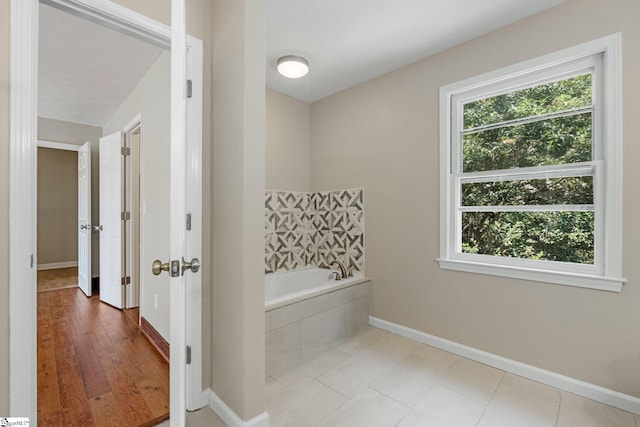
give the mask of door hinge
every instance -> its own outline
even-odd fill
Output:
[[[121,155],[124,156],[130,156],[131,152],[129,147],[121,147]]]
[[[32,253],[30,256],[30,268],[33,268],[34,264],[34,256]]]
[[[192,86],[193,86],[192,81],[193,80],[186,80],[186,96],[187,98],[191,98],[193,89]]]
[[[186,346],[186,364],[191,364],[191,346]]]
[[[121,278],[121,283],[124,287],[124,285],[129,285],[131,282],[131,278],[130,276],[126,276]]]
[[[187,231],[191,231],[191,213],[187,213],[189,214],[186,214],[186,229]]]
[[[125,212],[121,212],[121,220],[126,221],[130,220],[131,219],[131,215],[130,212],[126,211]]]

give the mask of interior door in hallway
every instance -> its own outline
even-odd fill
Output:
[[[91,218],[91,142],[85,142],[78,151],[78,224],[79,228],[78,237],[78,284],[80,288],[87,296],[91,296],[92,289],[91,284],[91,235],[92,231]]]
[[[124,295],[122,282],[123,264],[122,238],[123,228],[121,218],[123,198],[122,191],[122,157],[121,153],[122,139],[121,132],[117,132],[100,139],[99,150],[99,162],[100,166],[99,177],[100,197],[99,195],[100,215],[100,300],[120,309],[124,307]]]

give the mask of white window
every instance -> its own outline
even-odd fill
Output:
[[[441,231],[439,264],[442,268],[592,288],[619,291],[625,281],[621,273],[622,227],[622,153],[620,75],[620,35],[614,35],[490,73],[440,88]]]

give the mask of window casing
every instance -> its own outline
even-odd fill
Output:
[[[619,291],[625,281],[621,276],[622,226],[621,166],[622,146],[620,103],[620,35],[613,35],[500,70],[440,88],[441,235],[439,264],[442,268],[614,291]],[[510,118],[508,110],[503,118],[497,110],[486,122],[471,120],[474,106],[481,102],[576,81],[590,90],[588,102],[583,99],[575,105],[561,106]],[[508,144],[518,139],[506,137],[511,133],[527,134],[527,127],[571,127],[572,121],[580,124],[574,129],[581,129],[582,146],[570,147],[570,155],[531,162],[515,158],[498,161],[472,162],[488,152],[509,153]],[[571,222],[593,231],[580,234],[576,246],[558,256],[544,251],[510,254],[508,243],[497,234],[490,237],[501,245],[501,250],[491,254],[493,247],[482,244],[485,237],[474,224],[482,224],[484,231],[510,227],[526,238],[544,241],[545,236],[527,236],[518,217],[549,226],[543,235],[557,233],[552,224]],[[537,191],[535,187],[559,188],[558,181],[567,188],[577,190],[549,196]],[[482,147],[482,138],[473,138],[484,132],[503,135],[492,146]],[[526,198],[520,197],[521,188],[534,188]],[[569,134],[564,140],[578,141],[578,137]],[[521,147],[528,142],[523,139],[516,142]],[[553,253],[552,238],[547,252]],[[496,218],[493,227],[488,227],[492,218]]]

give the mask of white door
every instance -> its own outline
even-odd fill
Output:
[[[88,297],[91,296],[91,282],[92,278],[91,269],[91,237],[92,233],[91,216],[91,142],[85,142],[78,151],[78,223],[79,227],[78,240],[78,284],[81,289]]]
[[[182,260],[188,257],[185,253],[186,183],[186,46],[185,0],[172,0],[171,37],[171,142],[169,199],[171,204],[170,213],[170,270],[170,318],[170,423],[172,427],[184,427],[186,422],[186,296],[186,283],[183,275],[185,264]],[[175,271],[177,265],[180,271]]]
[[[100,300],[118,308],[123,308],[124,296],[122,281],[122,223],[121,219],[122,205],[122,162],[121,149],[122,139],[120,131],[100,139],[99,148],[100,179],[99,183],[100,193],[99,197],[100,227]]]

